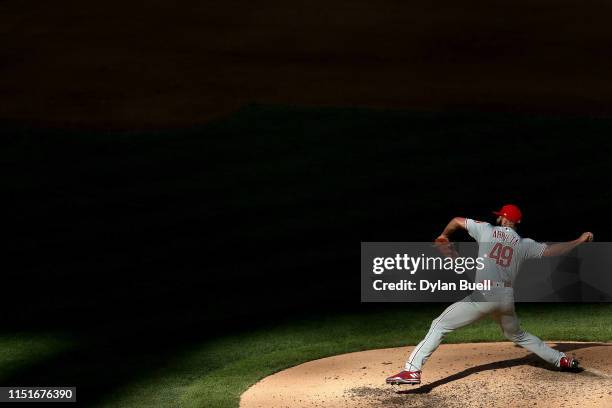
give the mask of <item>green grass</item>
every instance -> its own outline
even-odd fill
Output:
[[[0,334],[0,384],[23,368],[40,361],[52,358],[67,350],[71,349],[75,344],[73,339],[68,336],[55,334],[12,333],[14,334]]]
[[[423,305],[395,304],[373,311],[321,317],[279,323],[198,343],[155,361],[155,355],[146,355],[140,359],[121,354],[119,345],[117,355],[105,356],[99,368],[90,369],[90,360],[64,361],[61,354],[78,348],[80,344],[75,338],[63,335],[22,333],[0,335],[0,384],[5,383],[23,370],[51,361],[61,364],[48,374],[49,379],[65,370],[73,370],[87,376],[99,376],[99,381],[104,381],[104,376],[119,373],[128,365],[142,366],[137,377],[123,380],[120,384],[104,390],[105,394],[98,404],[105,407],[237,407],[240,396],[248,387],[264,377],[285,368],[318,358],[356,351],[416,344],[426,332],[431,321],[444,309],[444,305]],[[612,304],[530,304],[517,306],[524,329],[548,340],[612,341]],[[488,318],[454,332],[444,342],[505,341],[495,323]],[[94,378],[87,378],[89,384],[99,382]]]
[[[413,311],[409,305],[397,305],[384,311],[328,317],[277,325],[218,339],[184,351],[172,361],[138,381],[124,386],[102,403],[107,407],[141,407],[164,406],[197,407],[237,407],[240,396],[248,387],[264,377],[285,368],[318,358],[361,350],[401,346],[417,343],[426,332],[432,320],[445,306],[420,307]],[[612,337],[612,305],[519,305],[518,312],[523,322],[523,327],[546,340],[610,341]],[[487,319],[459,330],[448,336],[445,342],[505,341],[495,323]]]

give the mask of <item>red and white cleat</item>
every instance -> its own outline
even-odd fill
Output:
[[[415,385],[420,384],[421,380],[421,371],[406,371],[404,370],[397,374],[387,378],[385,383],[395,385],[406,384]]]
[[[576,371],[581,369],[580,364],[579,366],[579,361],[572,357],[565,357],[567,356],[560,358],[559,364],[559,368],[563,371]]]

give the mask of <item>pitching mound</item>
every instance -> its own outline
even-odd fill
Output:
[[[523,349],[508,343],[479,343],[442,345],[426,364],[421,386],[390,386],[385,384],[385,378],[401,370],[412,347],[377,350],[346,354],[308,362],[267,377],[246,391],[241,398],[240,408],[309,407],[331,408],[403,407],[556,407],[612,407],[612,343],[559,342],[550,344],[569,355],[575,355],[586,369],[580,373],[559,372]]]

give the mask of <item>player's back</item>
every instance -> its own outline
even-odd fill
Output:
[[[476,273],[476,280],[479,281],[488,279],[500,282],[512,283],[516,277],[523,262],[527,259],[541,257],[545,249],[546,245],[527,238],[523,238],[512,228],[500,226],[493,226],[487,223],[466,219],[466,228],[468,232],[479,244],[478,256],[483,258],[484,268]]]

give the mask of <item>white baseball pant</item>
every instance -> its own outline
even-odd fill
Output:
[[[532,352],[551,364],[558,366],[560,360],[565,354],[551,348],[536,336],[522,330],[515,312],[513,291],[511,287],[495,290],[493,294],[474,302],[475,295],[471,295],[462,300],[451,305],[437,318],[433,320],[430,328],[424,339],[415,347],[405,365],[406,371],[420,371],[427,360],[440,344],[445,335],[459,328],[474,322],[488,315],[494,318],[500,325],[505,337],[524,348]]]

